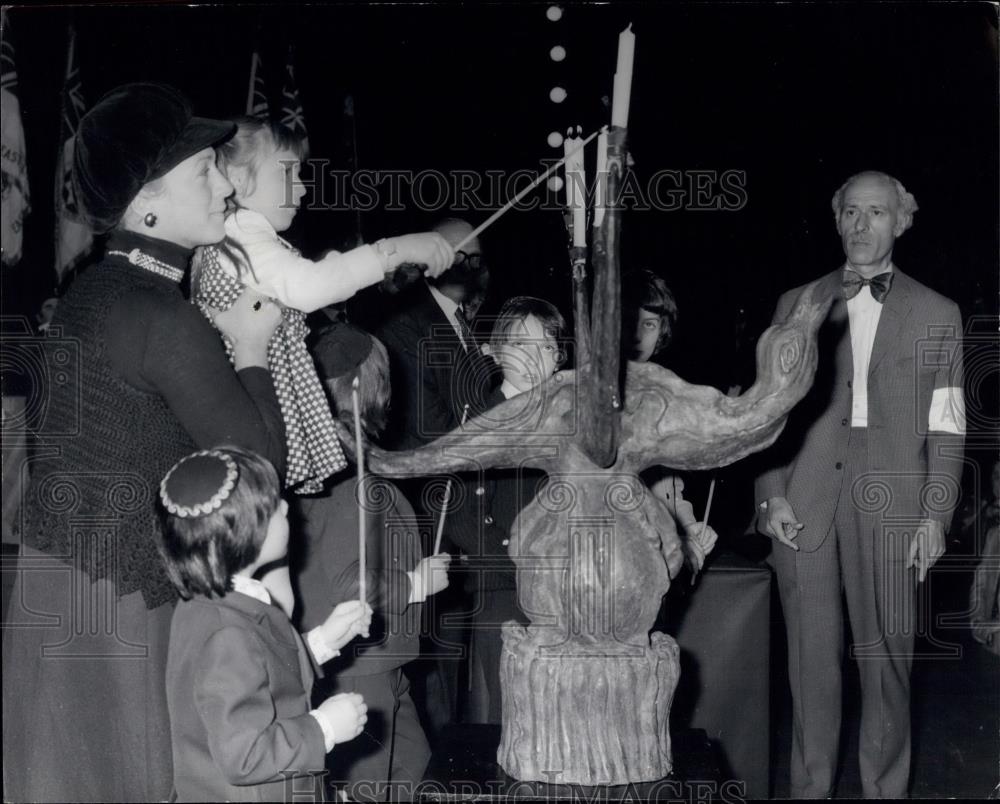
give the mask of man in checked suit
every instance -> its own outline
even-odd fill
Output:
[[[965,422],[962,388],[962,323],[957,305],[898,270],[892,260],[894,242],[911,226],[917,203],[896,179],[876,171],[852,176],[835,194],[832,204],[847,263],[818,280],[820,292],[836,298],[819,335],[819,365],[811,393],[794,409],[778,442],[763,455],[764,469],[757,479],[758,529],[774,540],[772,552],[787,629],[794,726],[791,765],[791,797],[832,796],[840,731],[843,645],[843,591],[852,634],[851,656],[858,662],[862,693],[859,763],[865,797],[905,797],[910,767],[910,674],[913,656],[917,585],[945,550],[945,535],[958,500]],[[773,321],[783,321],[800,292],[800,287],[780,297]]]

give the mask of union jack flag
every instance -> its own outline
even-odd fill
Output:
[[[252,59],[246,107],[246,114],[255,117],[266,120],[269,116],[269,107],[262,69],[262,63],[259,52],[255,49],[252,55]]]
[[[294,74],[294,45],[289,45],[282,96],[281,122],[291,130],[301,135],[307,149],[308,145],[307,129],[304,119],[304,115]]]

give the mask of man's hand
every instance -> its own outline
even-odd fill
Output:
[[[783,497],[772,497],[767,502],[767,507],[758,514],[758,531],[797,551],[799,547],[792,541],[804,526],[797,518],[789,502]]]
[[[918,527],[910,546],[907,567],[915,567],[918,571],[918,581],[923,583],[929,570],[945,551],[945,540],[944,527],[941,522],[925,518]]]

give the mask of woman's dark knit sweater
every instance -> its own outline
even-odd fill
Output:
[[[31,478],[24,508],[24,542],[83,568],[92,578],[112,577],[120,596],[139,590],[150,609],[173,599],[174,594],[156,550],[159,525],[155,508],[159,483],[172,464],[195,449],[233,443],[260,453],[284,472],[285,431],[271,377],[264,368],[251,368],[234,373],[218,334],[197,309],[186,301],[175,281],[130,263],[127,257],[110,255],[84,273],[61,301],[51,328],[52,342],[45,350],[44,410],[36,435],[38,459],[30,465]],[[111,236],[106,250],[129,253],[136,249],[170,266],[186,270],[191,252],[172,243],[119,231]]]

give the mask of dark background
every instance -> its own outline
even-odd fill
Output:
[[[201,115],[225,116],[243,113],[252,51],[258,42],[274,108],[289,42],[296,45],[296,72],[314,156],[344,166],[342,98],[350,92],[356,100],[359,166],[371,169],[537,170],[556,153],[545,144],[548,132],[579,123],[589,132],[609,118],[600,98],[611,94],[618,31],[632,21],[637,41],[629,137],[639,184],[661,169],[745,170],[747,203],[740,211],[629,211],[624,217],[624,267],[649,266],[665,277],[680,303],[680,332],[664,361],[688,379],[720,386],[752,378],[752,346],[781,291],[831,270],[843,259],[830,208],[831,195],[849,174],[873,167],[896,175],[917,198],[921,212],[896,248],[896,262],[915,277],[959,302],[966,317],[996,313],[998,277],[998,109],[996,8],[985,4],[663,4],[565,5],[561,22],[546,20],[546,4],[489,5],[169,6],[14,7],[9,14],[18,70],[33,204],[21,263],[2,274],[4,315],[32,314],[53,285],[53,179],[68,25],[75,22],[84,96],[89,104],[120,82],[149,79],[173,83],[190,96]],[[511,212],[487,232],[483,242],[494,272],[487,312],[515,293],[545,295],[569,312],[569,281],[562,219],[558,211]],[[350,211],[316,209],[301,214],[289,237],[311,255],[345,243],[354,233],[355,217]],[[361,218],[365,239],[427,227],[443,213],[411,210],[367,213]],[[735,332],[740,308],[745,311],[747,336],[737,357]],[[548,101],[549,89],[558,83],[570,96],[560,107]],[[554,43],[567,47],[568,59],[557,65],[547,55]],[[464,213],[475,224],[492,210]]]

